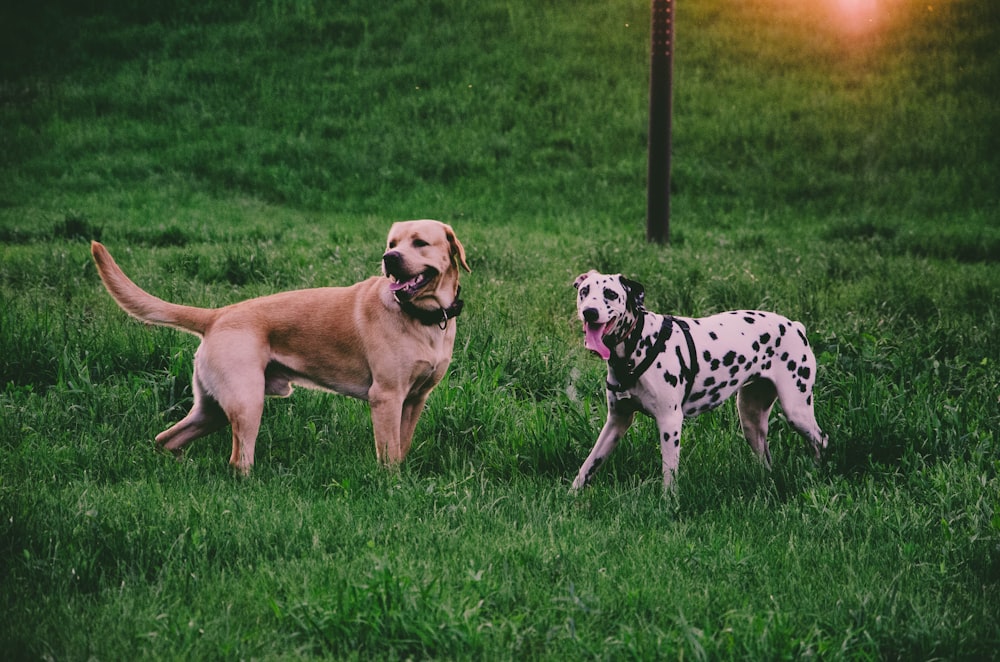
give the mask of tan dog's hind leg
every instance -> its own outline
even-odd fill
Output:
[[[155,439],[160,446],[178,456],[185,445],[195,439],[209,434],[226,426],[228,422],[224,412],[219,405],[211,396],[206,396],[195,375],[194,384],[194,405],[188,414],[180,421],[173,426],[157,435]]]
[[[207,335],[195,356],[196,388],[202,388],[204,396],[217,402],[232,427],[232,450],[229,463],[242,474],[248,474],[254,463],[255,445],[260,426],[265,397],[265,370],[267,359],[263,343],[243,330],[234,330]]]
[[[259,430],[263,408],[263,397],[256,403],[244,403],[240,410],[230,415],[233,435],[233,444],[230,465],[245,475],[249,474],[254,462],[255,445]]]
[[[232,427],[232,451],[229,463],[243,474],[248,475],[254,463],[255,445],[261,422],[265,397],[263,371],[256,368],[230,372],[226,376],[227,386],[220,391],[219,404],[225,412]]]

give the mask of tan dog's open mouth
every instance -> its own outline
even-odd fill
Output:
[[[416,275],[412,276],[396,273],[386,273],[390,280],[390,289],[398,300],[410,300],[423,288],[429,283],[438,275],[438,271],[433,268],[429,268],[424,271]]]

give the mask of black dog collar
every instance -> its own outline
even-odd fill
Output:
[[[403,312],[426,326],[436,325],[443,330],[446,328],[448,320],[458,317],[461,313],[464,307],[464,301],[459,298],[461,287],[456,292],[456,298],[448,308],[428,309],[419,308],[409,301],[401,301],[397,298],[396,300]]]

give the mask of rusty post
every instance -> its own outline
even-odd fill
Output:
[[[674,0],[651,0],[652,8],[651,35],[650,82],[647,189],[647,238],[648,242],[669,243],[671,150],[672,88],[674,37]]]

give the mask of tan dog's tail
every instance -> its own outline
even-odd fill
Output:
[[[93,240],[91,247],[91,251],[101,278],[106,288],[118,304],[125,312],[146,323],[172,327],[202,336],[215,317],[215,310],[179,305],[164,301],[144,291],[126,276],[103,245]]]

